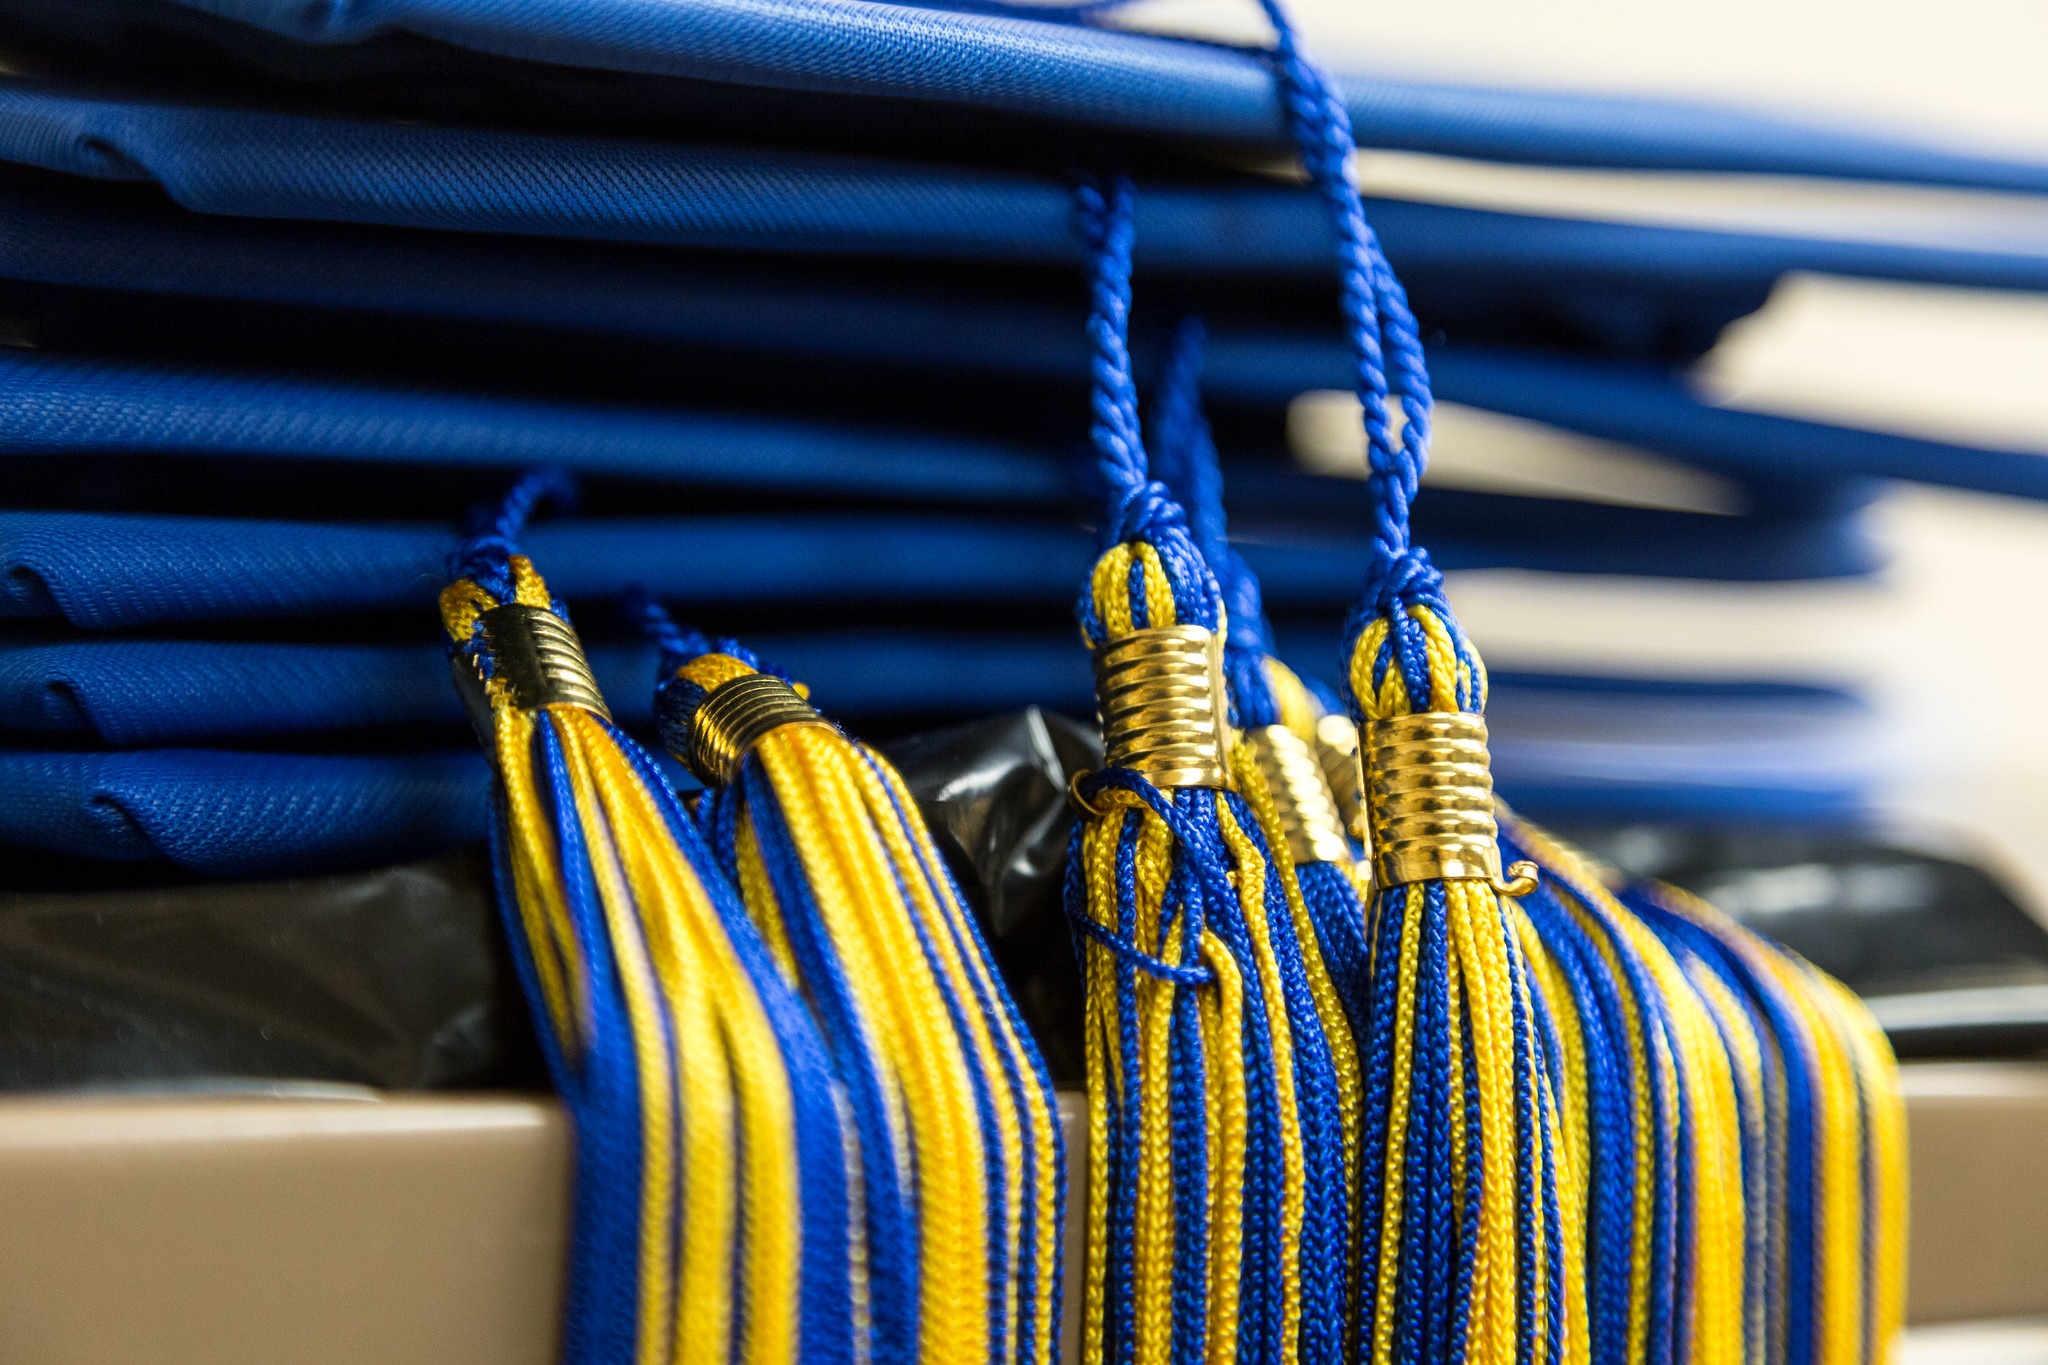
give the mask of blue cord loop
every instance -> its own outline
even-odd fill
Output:
[[[447,559],[447,574],[451,581],[470,579],[502,600],[510,600],[514,591],[509,574],[510,558],[519,553],[518,543],[528,523],[543,509],[564,513],[574,512],[578,491],[572,474],[556,466],[533,469],[520,478],[497,505],[475,508],[469,519],[465,539]]]
[[[1329,78],[1302,53],[1295,29],[1277,0],[1259,0],[1278,38],[1271,56],[1288,125],[1310,181],[1328,207],[1338,244],[1341,310],[1353,354],[1355,387],[1363,408],[1368,448],[1368,485],[1373,520],[1370,558],[1359,602],[1346,621],[1347,650],[1372,618],[1386,617],[1396,625],[1395,659],[1415,696],[1428,696],[1427,671],[1419,653],[1420,629],[1402,627],[1413,605],[1434,608],[1452,629],[1462,655],[1468,653],[1443,600],[1441,575],[1409,538],[1410,508],[1426,463],[1433,401],[1419,331],[1405,294],[1365,216],[1362,199],[1349,174],[1356,149],[1348,112]],[[1397,440],[1388,397],[1398,397],[1402,419]]]
[[[1227,613],[1224,665],[1235,727],[1246,729],[1279,723],[1279,709],[1263,664],[1274,650],[1257,577],[1228,540],[1221,473],[1213,437],[1201,403],[1200,384],[1206,329],[1199,318],[1187,317],[1176,328],[1152,408],[1152,468],[1162,481],[1177,491],[1187,513],[1195,545],[1218,580]]]
[[[1171,586],[1177,623],[1216,629],[1224,615],[1220,587],[1195,543],[1185,513],[1171,489],[1151,477],[1141,429],[1128,340],[1133,234],[1133,191],[1128,179],[1120,176],[1104,181],[1084,179],[1075,189],[1077,228],[1090,262],[1091,311],[1088,325],[1093,383],[1091,437],[1098,474],[1109,497],[1100,540],[1105,550],[1121,543],[1143,543],[1154,547]],[[1107,632],[1090,584],[1083,592],[1078,613],[1092,648],[1106,644]]]

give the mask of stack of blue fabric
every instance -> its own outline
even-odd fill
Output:
[[[237,878],[393,863],[480,837],[488,778],[449,682],[431,607],[464,510],[538,463],[584,476],[582,514],[534,528],[529,548],[577,612],[607,695],[629,727],[649,721],[653,661],[611,605],[635,581],[707,627],[741,631],[858,727],[884,734],[1034,703],[1085,714],[1091,685],[1068,609],[1087,567],[1086,344],[1068,185],[1076,169],[1114,161],[1139,179],[1140,381],[1182,315],[1208,321],[1207,391],[1227,456],[1231,511],[1293,664],[1326,678],[1364,554],[1362,486],[1302,472],[1286,455],[1284,410],[1304,390],[1349,387],[1324,210],[1305,189],[1255,171],[1283,141],[1261,54],[1105,28],[1101,5],[925,8],[864,0],[355,0],[15,0],[1,8],[0,325],[0,840],[11,862],[88,878],[114,862]],[[1747,580],[1855,576],[1878,567],[1859,514],[1882,478],[2048,497],[2048,465],[2029,457],[1710,407],[1685,386],[1682,370],[1792,269],[2022,289],[2048,287],[2048,252],[1699,231],[1376,199],[1367,208],[1431,338],[1438,396],[1696,464],[1742,490],[1732,516],[1433,488],[1416,505],[1417,537],[1442,565]],[[1853,732],[1858,703],[1826,689],[1503,675],[1496,701],[1502,790],[1531,814],[1841,815],[1857,808],[1860,778],[1827,737]],[[1363,145],[1553,166],[1799,175],[2029,193],[2048,191],[2048,167],[1939,152],[1720,111],[1361,79],[1343,85]],[[1588,749],[1557,716],[1668,713],[1803,722],[1817,739],[1735,763],[1710,745],[1648,772],[1628,748]]]

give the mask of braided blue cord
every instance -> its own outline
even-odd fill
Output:
[[[693,626],[680,625],[640,583],[626,585],[621,594],[621,603],[626,616],[659,651],[655,674],[657,686],[690,660],[716,651],[715,643]]]
[[[1347,111],[1328,77],[1302,53],[1296,31],[1278,0],[1259,0],[1278,40],[1271,56],[1281,94],[1284,116],[1310,181],[1326,203],[1337,240],[1341,304],[1368,441],[1368,491],[1372,506],[1372,546],[1361,594],[1345,624],[1346,655],[1371,620],[1384,616],[1393,627],[1388,650],[1414,697],[1429,696],[1425,638],[1405,609],[1426,605],[1451,629],[1459,654],[1470,664],[1469,651],[1442,596],[1442,579],[1424,551],[1410,542],[1410,508],[1426,463],[1433,401],[1419,331],[1405,294],[1364,214],[1362,200],[1349,174],[1356,147]],[[1387,402],[1390,392],[1399,397],[1403,421],[1397,445]],[[1480,710],[1483,697],[1458,698],[1461,709]]]
[[[1403,577],[1403,563],[1411,554],[1408,510],[1426,462],[1432,399],[1418,328],[1402,288],[1383,254],[1349,173],[1356,146],[1347,109],[1327,76],[1301,50],[1297,34],[1279,0],[1259,0],[1278,40],[1272,56],[1288,126],[1312,185],[1327,203],[1338,246],[1341,305],[1354,359],[1356,387],[1364,408],[1375,522],[1374,560],[1368,571],[1366,597],[1377,602]],[[1405,420],[1396,447],[1388,406],[1389,369]]]
[[[1154,547],[1173,589],[1178,623],[1216,629],[1223,615],[1220,588],[1192,538],[1182,506],[1166,485],[1152,478],[1142,436],[1128,340],[1133,235],[1133,191],[1128,178],[1118,177],[1102,182],[1083,180],[1075,189],[1077,229],[1087,258],[1091,303],[1087,330],[1091,347],[1091,437],[1098,473],[1110,499],[1100,532],[1104,550],[1124,542],[1146,542]],[[1099,646],[1107,636],[1090,585],[1083,592],[1078,613],[1092,644]]]
[[[502,601],[512,599],[513,587],[509,577],[509,562],[528,523],[544,506],[563,513],[574,509],[577,491],[574,477],[561,468],[545,467],[529,471],[520,478],[498,504],[473,510],[466,531],[466,538],[449,557],[446,568],[451,581],[465,579],[476,582]]]
[[[1244,729],[1279,723],[1279,710],[1263,666],[1273,649],[1258,580],[1240,554],[1228,542],[1220,464],[1199,392],[1206,329],[1198,318],[1187,317],[1177,326],[1154,400],[1151,444],[1153,472],[1174,492],[1187,512],[1192,539],[1217,579],[1227,609],[1225,667],[1234,724]]]

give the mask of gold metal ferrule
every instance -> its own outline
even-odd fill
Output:
[[[1508,895],[1525,895],[1535,887],[1535,865],[1517,862],[1511,882],[1502,875],[1484,718],[1463,713],[1421,712],[1360,726],[1375,871],[1382,887],[1439,879],[1479,879]]]
[[[1252,729],[1244,736],[1253,760],[1271,794],[1291,858],[1296,865],[1318,862],[1350,864],[1354,858],[1340,821],[1335,800],[1317,758],[1303,739],[1283,724]]]
[[[491,734],[490,707],[480,666],[488,659],[493,679],[502,684],[513,705],[526,710],[561,704],[575,706],[608,720],[610,715],[574,628],[548,609],[510,602],[484,611],[479,618],[485,647],[471,667],[458,658],[454,662],[455,679],[481,735]]]
[[[768,673],[748,673],[727,680],[712,689],[692,720],[690,753],[681,755],[696,776],[708,785],[723,786],[735,778],[746,755],[769,734],[789,724],[833,728],[790,684]]]
[[[1319,717],[1316,727],[1315,753],[1333,797],[1341,826],[1348,835],[1362,845],[1370,845],[1370,829],[1365,804],[1362,768],[1360,762],[1358,729],[1348,717],[1339,713]]]
[[[1197,625],[1135,630],[1100,648],[1094,656],[1096,692],[1108,766],[1133,770],[1158,787],[1228,787],[1229,723],[1222,673],[1222,637]]]

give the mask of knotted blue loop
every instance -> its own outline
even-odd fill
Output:
[[[1419,700],[1432,697],[1428,634],[1411,612],[1414,607],[1426,608],[1442,621],[1451,637],[1453,646],[1469,677],[1480,678],[1484,672],[1444,597],[1442,576],[1422,549],[1413,549],[1396,560],[1387,570],[1380,589],[1355,605],[1344,626],[1345,657],[1356,650],[1359,638],[1374,619],[1385,619],[1389,628],[1385,646],[1375,663],[1373,681],[1377,687],[1389,667],[1398,668],[1410,696]],[[1469,694],[1463,691],[1454,700],[1457,710],[1483,711],[1483,695],[1476,688]],[[1347,706],[1356,709],[1358,699],[1352,695],[1347,668],[1342,695]]]
[[[794,678],[780,667],[763,661],[753,650],[731,637],[711,638],[695,627],[678,623],[641,585],[630,585],[622,595],[622,605],[629,618],[660,651],[656,669],[655,705],[657,726],[666,748],[675,753],[690,753],[695,716],[709,696],[709,690],[695,680],[678,674],[691,661],[709,654],[723,654],[755,670],[794,685]]]
[[[1409,510],[1426,463],[1432,396],[1418,328],[1401,286],[1364,215],[1362,199],[1350,176],[1356,148],[1347,109],[1329,78],[1301,52],[1297,34],[1278,0],[1259,0],[1278,38],[1272,57],[1286,121],[1312,185],[1327,204],[1338,244],[1341,308],[1353,354],[1355,387],[1363,408],[1368,450],[1368,488],[1373,506],[1374,561],[1365,586],[1365,601],[1385,602],[1409,552]],[[1399,397],[1403,417],[1397,442],[1388,404],[1390,392]]]
[[[1148,480],[1120,492],[1112,499],[1102,531],[1101,542],[1104,549],[1120,543],[1140,541],[1156,545],[1170,536],[1194,542],[1185,509],[1166,484],[1157,480]]]
[[[1233,724],[1245,729],[1277,723],[1278,707],[1263,665],[1273,649],[1257,576],[1228,541],[1222,478],[1216,446],[1201,403],[1200,382],[1206,328],[1198,317],[1186,317],[1176,327],[1153,406],[1150,429],[1154,471],[1177,492],[1186,509],[1193,541],[1218,582],[1227,611],[1224,664]]]
[[[1142,543],[1154,547],[1173,591],[1175,623],[1217,629],[1223,618],[1221,591],[1192,534],[1185,511],[1169,487],[1151,478],[1140,422],[1129,345],[1134,192],[1126,177],[1081,181],[1075,191],[1077,231],[1084,246],[1090,287],[1089,334],[1092,352],[1091,440],[1107,502],[1101,528],[1104,551],[1119,544]],[[1089,639],[1099,646],[1106,634],[1090,577],[1078,610]]]
[[[471,510],[464,540],[449,557],[446,570],[451,581],[471,580],[502,601],[512,600],[515,590],[510,578],[510,559],[519,552],[518,544],[529,521],[545,507],[564,512],[574,509],[577,493],[575,480],[568,471],[553,466],[531,470],[518,480],[501,501]]]

